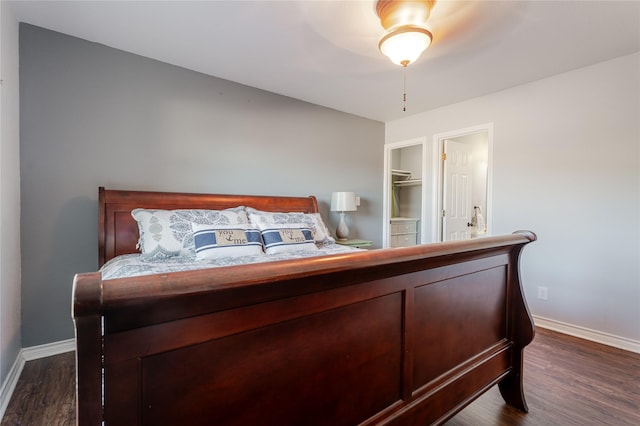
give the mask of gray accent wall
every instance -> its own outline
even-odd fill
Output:
[[[359,210],[348,216],[353,237],[371,239],[378,248],[381,243],[382,183],[384,124],[238,84],[26,24],[20,24],[21,197],[22,273],[22,342],[27,347],[72,338],[71,292],[74,273],[97,270],[97,186],[119,189],[270,195],[318,196],[321,212],[332,229],[337,225],[337,215],[328,211],[331,191],[354,191],[363,199]]]

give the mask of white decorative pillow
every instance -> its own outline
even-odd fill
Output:
[[[335,243],[335,239],[331,235],[320,214],[319,213],[285,212],[271,212],[261,211],[247,206],[246,210],[251,223],[260,226],[267,226],[276,227],[287,224],[302,224],[310,229],[313,234],[315,242],[324,245]]]
[[[196,254],[196,259],[217,259],[227,257],[238,257],[256,255],[263,255],[262,246],[261,233],[259,229],[249,226],[228,225],[230,226],[194,224],[192,224],[193,232],[193,237]]]
[[[215,225],[248,225],[248,220],[244,206],[221,210],[189,209],[180,210],[136,209],[131,212],[132,216],[138,223],[140,239],[138,244],[143,258],[165,258],[193,253],[194,249],[192,223]]]

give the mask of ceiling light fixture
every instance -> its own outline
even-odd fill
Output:
[[[379,42],[379,50],[394,63],[405,68],[403,103],[404,101],[403,111],[406,111],[406,67],[417,60],[423,51],[427,49],[431,43],[433,35],[426,27],[426,22],[429,17],[436,0],[377,0],[376,5],[376,12],[386,33]]]
[[[431,32],[425,26],[436,0],[378,0],[376,4],[376,12],[383,27],[387,32],[379,43],[379,48],[382,53],[390,58],[393,63],[405,67],[416,60],[431,43],[433,37]]]

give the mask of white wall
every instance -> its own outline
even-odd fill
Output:
[[[636,53],[528,84],[391,122],[386,124],[386,143],[425,136],[430,140],[436,134],[489,122],[494,122],[493,209],[494,234],[509,233],[518,229],[528,229],[537,233],[539,240],[525,249],[522,265],[522,277],[529,306],[534,315],[640,342],[640,54]],[[545,302],[536,298],[538,285],[547,287],[549,299]]]
[[[0,384],[4,382],[21,348],[21,324],[20,320],[21,290],[20,221],[19,122],[18,23],[7,2],[3,0],[0,4],[1,34],[0,77],[2,81],[0,88],[0,242]]]

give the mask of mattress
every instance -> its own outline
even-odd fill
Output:
[[[252,255],[246,256],[226,257],[215,259],[196,259],[195,252],[181,256],[175,256],[163,259],[153,259],[145,258],[139,254],[120,255],[110,260],[100,269],[103,280],[107,280],[137,276],[160,274],[218,267],[285,260],[354,252],[363,250],[334,243],[323,245],[318,243],[318,250],[310,251],[306,250],[287,252],[289,253]]]

